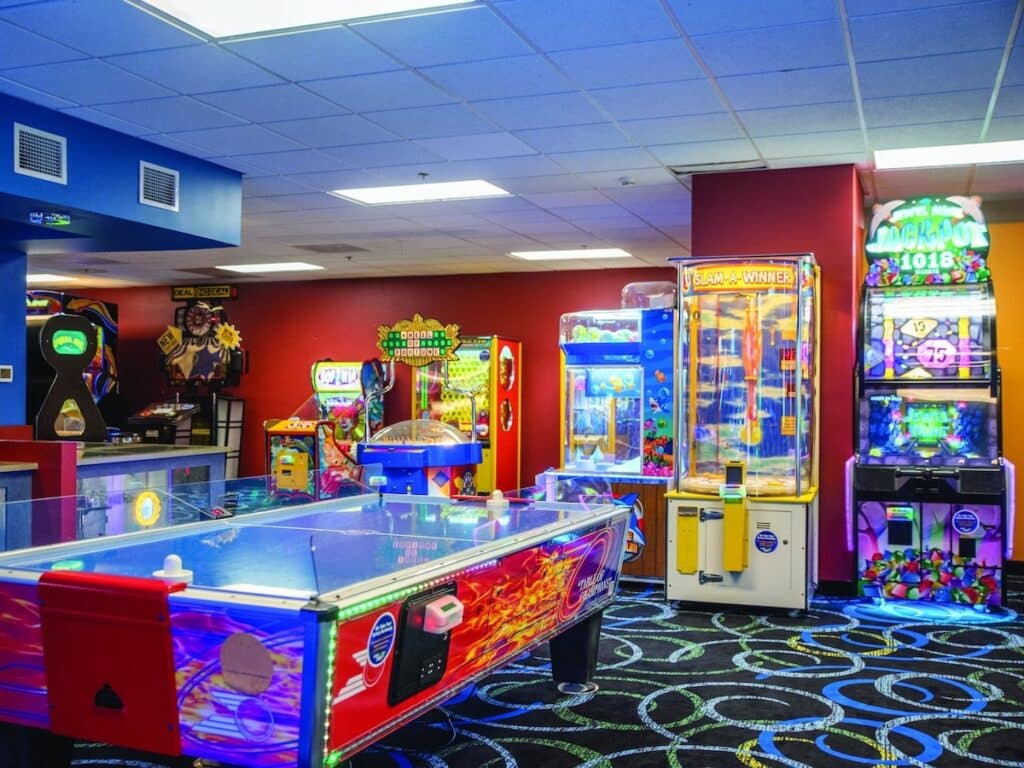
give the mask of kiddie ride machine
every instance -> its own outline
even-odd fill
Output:
[[[497,336],[462,336],[453,360],[432,362],[412,370],[412,414],[420,418],[445,422],[481,444],[483,458],[475,477],[476,494],[486,494],[496,489],[516,489],[520,488],[521,403],[522,351],[521,342]],[[475,403],[475,423],[470,417]]]
[[[817,583],[817,469],[818,269],[812,254],[676,260],[679,278],[679,380],[681,407],[677,490],[668,495],[667,599],[807,609]]]
[[[377,480],[382,479],[384,492],[435,496],[474,495],[476,488],[478,467],[483,459],[482,445],[476,438],[477,429],[471,428],[469,436],[450,424],[426,419],[413,419],[389,426],[357,445],[359,463],[363,465],[379,465],[383,474]],[[414,367],[440,362],[443,370],[443,386],[450,387],[445,364],[457,360],[455,352],[460,346],[459,325],[453,324],[443,325],[435,319],[425,319],[416,313],[411,320],[403,320],[392,326],[379,326],[378,345],[383,361],[402,362]],[[455,390],[470,401],[468,425],[478,425],[474,391]]]
[[[361,363],[324,360],[314,364],[311,371],[313,395],[287,419],[276,419],[265,422],[267,461],[271,487],[276,496],[315,499],[336,497],[348,481],[361,479],[361,471],[357,461],[355,445],[380,430],[384,415],[384,395],[393,387],[393,365],[388,373],[379,360],[373,359]]]
[[[607,493],[633,505],[638,521],[626,548],[628,564],[623,572],[632,577],[662,579],[665,571],[663,525],[657,515],[644,516],[644,510],[660,510],[665,492],[673,481],[673,369],[676,287],[670,283],[631,283],[622,290],[622,308],[569,313],[560,317],[560,346],[562,354],[561,441],[563,449],[561,469],[546,471],[537,481],[544,486],[546,499],[574,499]]]
[[[1010,556],[1013,512],[1013,465],[1001,455],[1000,376],[997,363],[994,295],[987,262],[989,234],[977,198],[937,197],[894,201],[875,208],[866,245],[869,266],[862,295],[857,372],[856,453],[850,464],[852,489],[850,530],[855,539],[859,591],[898,610],[900,604],[920,610],[923,603],[969,606],[981,611],[1001,606],[1003,562]]]

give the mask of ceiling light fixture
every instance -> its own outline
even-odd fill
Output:
[[[329,194],[365,205],[401,204],[509,196],[509,192],[486,181],[477,179],[464,181],[427,183],[393,186],[330,190]]]
[[[536,251],[510,252],[509,255],[516,258],[530,261],[551,260],[594,259],[631,258],[632,254],[622,249],[616,248],[594,249],[584,248],[583,249]]]
[[[79,279],[72,276],[47,273],[28,273],[26,276],[26,284],[74,282]]]
[[[290,0],[286,2],[255,2],[247,0],[139,0],[138,5],[147,6],[214,38],[221,39],[246,35],[281,33],[293,30],[360,19],[468,4],[476,0]]]
[[[323,266],[302,262],[280,262],[276,263],[248,264],[225,265],[215,267],[222,270],[239,273],[250,274],[257,274],[277,272],[308,271],[323,270]]]
[[[1005,141],[883,150],[874,150],[875,168],[879,170],[894,169],[954,166],[985,164],[1024,162],[1024,140]]]

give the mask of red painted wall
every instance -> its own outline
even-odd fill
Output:
[[[832,166],[695,176],[693,191],[693,252],[695,256],[797,252],[814,252],[822,272],[822,322],[820,411],[822,415],[820,450],[820,497],[819,567],[821,580],[850,581],[853,577],[853,553],[848,551],[844,501],[844,463],[853,450],[853,367],[863,236],[863,198],[854,166]]]
[[[311,364],[318,359],[361,360],[376,356],[377,326],[411,317],[414,312],[459,324],[464,334],[501,334],[523,341],[523,418],[522,483],[531,484],[535,474],[559,463],[559,385],[558,322],[560,314],[580,310],[619,307],[621,288],[629,282],[676,279],[674,267],[380,279],[341,280],[239,284],[239,300],[224,303],[230,320],[239,329],[250,360],[250,371],[230,393],[246,399],[245,439],[240,468],[241,476],[265,473],[262,423],[267,419],[288,417],[311,393],[309,374]],[[118,359],[126,415],[172,391],[164,385],[159,366],[160,354],[156,339],[172,321],[174,307],[168,287],[111,290],[89,289],[86,295],[118,304],[120,324]],[[386,400],[386,424],[410,418],[410,378],[408,369],[398,364],[397,384]]]

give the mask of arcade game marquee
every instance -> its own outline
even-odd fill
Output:
[[[474,396],[476,408],[476,439],[481,445],[483,459],[477,470],[476,493],[486,494],[496,489],[520,489],[521,434],[522,344],[518,341],[496,336],[462,336],[453,360],[443,362],[437,361],[413,368],[412,391],[412,413],[414,418],[438,420],[454,426],[471,439],[471,404],[467,392]]]
[[[662,507],[665,492],[672,486],[674,464],[674,372],[676,287],[671,282],[630,283],[623,288],[620,308],[569,313],[560,317],[561,381],[561,468],[549,470],[537,479],[547,498],[573,499],[602,492],[633,502],[638,521],[638,538],[628,541],[625,573],[631,577],[663,580],[665,571]]]
[[[677,490],[668,495],[668,570],[665,595],[668,599],[799,609],[807,609],[817,584],[817,487],[819,272],[812,254],[676,260],[679,278],[679,383],[680,391],[679,452]]]
[[[553,678],[566,693],[593,689],[602,611],[613,599],[619,577],[628,509],[619,506],[416,497],[368,494],[0,555],[0,720],[59,736],[24,739],[29,747],[52,753],[67,739],[95,741],[167,755],[184,755],[247,768],[330,768],[452,696],[455,692],[541,643],[550,642]],[[28,757],[31,768],[51,764],[39,755]]]
[[[862,293],[858,340],[860,352],[856,372],[856,453],[848,466],[851,472],[850,546],[856,548],[858,589],[865,595],[887,601],[971,606],[979,610],[1001,606],[1003,568],[1012,540],[1014,468],[1001,451],[1000,374],[996,356],[996,315],[988,256],[990,239],[978,198],[939,196],[889,202],[874,209],[866,245],[868,268]]]

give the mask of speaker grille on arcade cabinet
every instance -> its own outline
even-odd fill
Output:
[[[155,165],[144,161],[140,161],[139,182],[139,203],[176,212],[179,208],[179,171]]]
[[[66,153],[66,138],[14,122],[14,169],[16,173],[61,184],[67,184]]]

